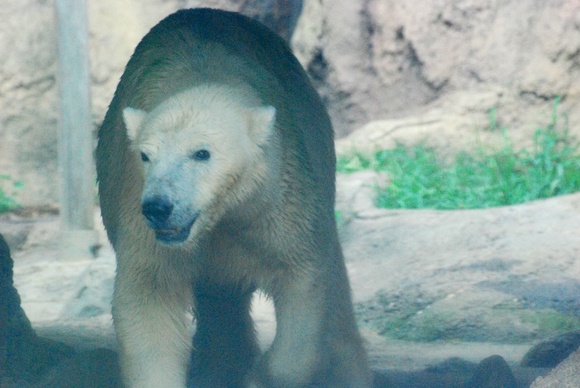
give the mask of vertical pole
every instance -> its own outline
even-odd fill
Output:
[[[63,255],[67,258],[81,258],[90,257],[90,249],[97,241],[94,225],[94,173],[92,153],[93,149],[91,127],[89,62],[88,57],[88,33],[86,0],[55,0],[58,31],[58,42],[59,64],[58,78],[60,94],[59,149],[59,165],[61,177],[61,220],[63,235]]]

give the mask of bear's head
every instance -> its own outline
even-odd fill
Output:
[[[141,162],[144,182],[141,200],[141,210],[148,226],[154,230],[157,240],[168,245],[178,245],[195,238],[202,231],[212,227],[223,214],[256,191],[267,173],[265,150],[274,126],[276,109],[271,106],[261,106],[259,100],[250,92],[219,85],[204,85],[182,92],[167,99],[149,112],[128,107],[122,113],[132,149]]]

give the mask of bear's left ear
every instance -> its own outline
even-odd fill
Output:
[[[124,121],[127,131],[128,136],[131,141],[135,141],[140,128],[147,114],[147,112],[143,110],[128,107],[123,110],[123,117]]]
[[[252,108],[249,113],[249,134],[252,139],[257,145],[261,145],[266,142],[267,138],[272,130],[275,122],[276,110],[273,106],[264,106],[262,107]]]

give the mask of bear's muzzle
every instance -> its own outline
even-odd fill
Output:
[[[154,198],[143,201],[141,208],[142,214],[146,218],[148,226],[153,229],[157,240],[166,244],[176,244],[183,243],[189,237],[190,231],[197,218],[197,213],[192,217],[185,226],[178,226],[170,219],[174,209],[174,205],[167,199],[163,197],[154,197]]]

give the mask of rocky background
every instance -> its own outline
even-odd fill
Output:
[[[538,126],[550,123],[554,99],[560,96],[559,117],[568,117],[572,134],[580,135],[579,79],[580,63],[580,2],[573,0],[430,0],[360,0],[346,1],[324,0],[89,0],[91,91],[95,134],[126,62],[140,38],[160,19],[181,7],[208,6],[243,12],[266,23],[288,40],[326,102],[337,132],[339,153],[389,147],[396,141],[411,143],[424,139],[445,153],[487,142],[501,141],[501,128],[506,126],[516,145],[524,145]],[[341,213],[341,236],[355,298],[358,318],[380,386],[528,386],[571,353],[580,343],[577,321],[579,302],[579,194],[499,209],[449,212],[375,209],[372,186],[384,183],[384,177],[370,172],[338,176],[338,209]],[[118,381],[109,306],[115,258],[100,228],[102,248],[95,247],[95,261],[65,262],[59,257],[57,148],[58,95],[56,34],[53,0],[25,0],[8,2],[0,8],[0,48],[4,54],[0,60],[0,178],[0,184],[28,209],[0,217],[0,229],[16,258],[14,268],[6,245],[0,245],[0,316],[11,320],[0,319],[0,386],[25,386],[22,382],[40,379],[50,386],[114,386]],[[545,377],[536,380],[534,387],[564,386],[578,382],[580,350]],[[258,324],[267,335],[273,333],[271,308],[256,306]],[[12,181],[23,181],[23,187],[15,190]],[[433,338],[452,339],[448,342],[432,342]],[[385,333],[404,340],[385,339]]]
[[[580,193],[517,205],[489,209],[449,211],[377,209],[373,202],[375,183],[380,183],[381,177],[372,171],[338,175],[337,208],[341,214],[339,229],[352,289],[357,321],[369,353],[369,360],[375,375],[375,387],[419,388],[482,387],[576,387],[580,377],[580,327],[578,320],[580,301],[580,243],[576,234],[580,227]],[[110,305],[115,269],[115,255],[106,239],[98,210],[94,219],[103,245],[94,249],[92,258],[64,258],[59,248],[59,215],[43,213],[34,217],[17,211],[0,215],[0,388],[43,387],[119,387],[119,376]],[[257,294],[252,310],[261,345],[266,349],[273,339],[276,325],[271,301]]]
[[[549,119],[552,101],[557,95],[562,97],[561,111],[567,113],[572,124],[580,121],[580,85],[576,81],[580,74],[580,2],[573,0],[505,0],[438,0],[432,1],[360,0],[346,1],[324,0],[104,0],[88,1],[90,38],[91,92],[95,132],[103,117],[125,64],[138,41],[157,21],[179,8],[207,6],[239,11],[262,21],[287,38],[321,94],[331,114],[339,138],[366,126],[411,142],[419,138],[431,138],[434,144],[446,150],[474,137],[469,133],[487,126],[489,109],[497,108],[496,125],[510,127],[516,140],[526,139],[536,126]],[[0,49],[4,54],[0,60],[0,173],[12,179],[0,181],[8,193],[14,192],[11,181],[21,181],[25,185],[15,194],[22,204],[30,206],[56,206],[58,200],[57,157],[58,88],[55,13],[53,0],[9,1],[0,8]]]

